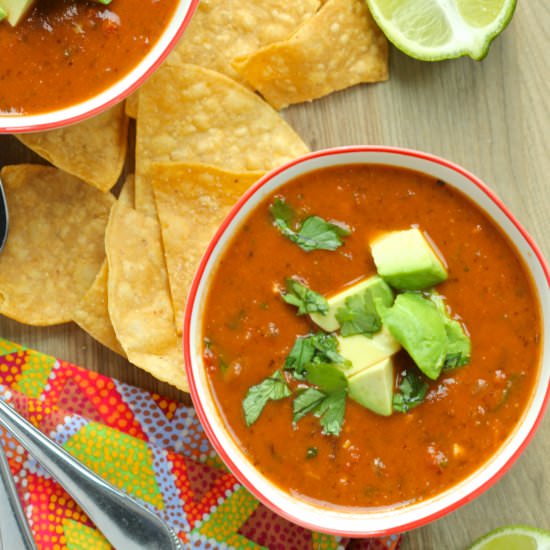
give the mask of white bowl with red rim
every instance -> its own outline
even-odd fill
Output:
[[[186,371],[195,408],[207,435],[222,459],[239,481],[266,506],[291,521],[313,530],[338,535],[355,537],[393,534],[421,526],[454,510],[476,497],[499,479],[511,466],[528,444],[541,420],[550,395],[550,302],[549,297],[550,271],[546,262],[533,240],[505,206],[490,189],[475,176],[453,163],[426,153],[398,148],[367,146],[356,146],[319,151],[297,159],[269,173],[260,180],[239,200],[216,233],[203,258],[193,281],[185,311],[184,348]],[[542,316],[542,351],[540,368],[534,392],[525,413],[513,432],[490,460],[463,481],[438,495],[420,502],[396,508],[364,511],[348,511],[329,505],[322,507],[292,495],[275,485],[256,469],[231,435],[218,411],[202,359],[203,338],[202,329],[203,313],[211,279],[221,256],[234,235],[252,210],[264,199],[290,180],[305,173],[330,166],[367,163],[402,167],[425,173],[447,183],[464,193],[490,216],[513,243],[533,279]]]
[[[38,114],[0,114],[0,134],[44,131],[58,128],[79,122],[98,114],[120,102],[141,86],[161,64],[176,44],[189,23],[200,0],[180,0],[177,4],[170,20],[156,43],[135,67],[103,91],[88,99],[60,109]]]

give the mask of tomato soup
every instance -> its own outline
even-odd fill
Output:
[[[4,21],[0,25],[0,114],[36,114],[66,107],[91,98],[120,79],[135,67],[156,42],[171,18],[178,0],[142,0],[137,4],[132,0],[114,0],[107,6],[92,2],[64,0],[40,0],[26,18],[14,28]]]
[[[220,412],[232,434],[251,461],[269,479],[291,493],[317,502],[348,507],[366,508],[402,505],[431,497],[455,485],[487,461],[513,431],[528,404],[537,376],[540,357],[541,317],[531,279],[510,242],[486,214],[456,189],[421,173],[379,165],[350,165],[313,171],[288,183],[254,209],[227,247],[213,277],[204,312],[203,328],[205,361],[212,390]],[[348,398],[339,435],[323,433],[318,415],[310,414],[293,423],[293,400],[302,383],[290,380],[283,366],[298,336],[318,332],[308,315],[297,315],[297,309],[280,297],[287,278],[294,277],[321,294],[330,295],[361,278],[377,273],[368,242],[381,232],[419,227],[428,234],[445,260],[449,278],[436,287],[452,311],[458,314],[472,342],[469,364],[446,370],[435,380],[424,379],[428,387],[421,403],[408,411],[379,416]],[[334,250],[303,250],[275,226],[272,207],[275,200],[283,200],[301,216],[317,215],[347,228],[343,244]],[[267,401],[256,421],[247,424],[242,404],[251,388],[277,371],[281,373],[292,396]],[[402,349],[393,356],[396,388],[403,369],[412,368],[412,358]]]

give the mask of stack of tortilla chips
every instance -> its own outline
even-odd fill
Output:
[[[388,79],[387,42],[371,18],[364,0],[303,0],[289,3],[278,0],[203,0],[180,43],[148,82],[122,106],[118,106],[85,123],[45,133],[19,136],[20,140],[58,168],[29,165],[5,167],[1,173],[10,207],[12,224],[7,246],[0,258],[0,313],[27,324],[48,325],[73,320],[100,342],[158,378],[187,391],[181,344],[185,300],[195,271],[213,233],[239,197],[266,172],[309,151],[307,147],[275,109],[312,100],[358,83]],[[109,192],[120,177],[127,154],[128,116],[136,118],[135,174],[127,178],[117,199]]]

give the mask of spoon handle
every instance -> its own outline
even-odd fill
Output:
[[[0,546],[3,550],[36,550],[36,546],[20,502],[17,491],[6,456],[3,449],[0,444],[0,540],[2,543]]]
[[[183,550],[183,546],[172,529],[167,526],[159,517],[105,481],[82,464],[56,443],[48,438],[14,410],[4,400],[0,399],[0,425],[12,433],[36,460],[58,481],[80,506],[92,521],[114,547],[121,550]]]

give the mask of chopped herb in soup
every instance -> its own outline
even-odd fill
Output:
[[[284,489],[320,501],[351,507],[380,507],[424,499],[451,487],[484,463],[512,432],[528,402],[537,373],[539,355],[540,315],[529,276],[508,240],[483,212],[462,194],[426,175],[384,166],[353,165],[319,170],[292,180],[258,206],[247,218],[247,232],[238,232],[228,246],[214,276],[204,315],[205,358],[211,384],[221,412],[237,441],[264,474]]]

